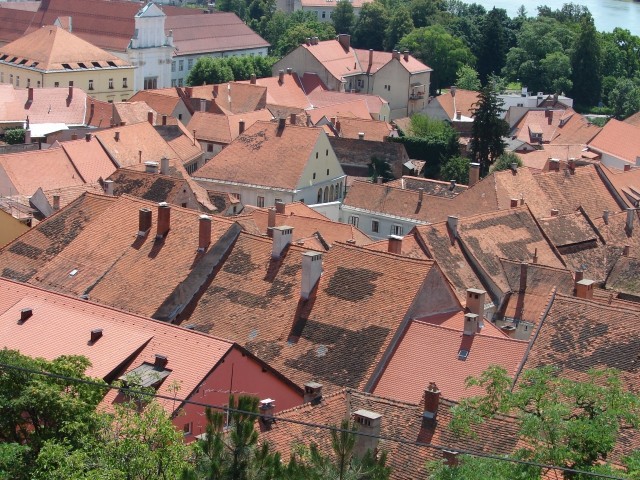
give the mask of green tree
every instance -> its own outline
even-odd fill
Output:
[[[590,370],[583,381],[575,381],[561,377],[553,366],[526,371],[520,377],[517,388],[512,389],[512,381],[502,367],[493,366],[478,377],[467,379],[467,386],[481,386],[487,394],[466,399],[452,410],[453,416],[450,426],[457,435],[472,435],[472,426],[496,415],[509,414],[515,417],[523,445],[516,453],[517,457],[532,460],[536,462],[585,471],[601,471],[614,447],[622,428],[637,428],[640,423],[640,396],[625,391],[618,372],[611,370]]]
[[[5,142],[11,145],[16,144],[21,144],[25,142],[25,130],[21,128],[11,128],[5,130],[4,137]]]
[[[423,62],[432,68],[431,83],[432,93],[455,83],[456,73],[461,66],[473,64],[475,60],[469,48],[460,40],[451,36],[440,24],[429,27],[416,29],[402,39],[399,45],[400,49],[410,51]]]
[[[194,86],[199,86],[205,84],[218,84],[234,80],[233,72],[229,64],[222,59],[209,57],[202,57],[198,59],[189,73],[186,80],[187,85]]]
[[[544,79],[544,87],[543,91],[553,93],[565,93],[571,91],[573,83],[571,79],[572,75],[571,63],[569,57],[565,54],[561,52],[553,52],[548,54],[545,58],[540,61],[540,70]]]
[[[458,155],[448,159],[441,165],[439,177],[443,180],[454,180],[459,183],[464,184],[468,184],[469,176],[470,162],[469,158]]]
[[[439,12],[445,9],[442,0],[412,0],[409,4],[410,15],[416,27],[420,28],[429,26],[434,24],[435,19]]]
[[[631,34],[627,29],[616,28],[611,32],[603,32],[599,34],[601,57],[600,71],[614,78],[632,78],[637,74],[640,69],[640,37]],[[607,97],[603,92],[603,97]]]
[[[335,31],[332,24],[328,23],[322,23],[315,20],[309,20],[303,23],[292,24],[278,39],[273,49],[276,56],[283,56],[289,53],[302,44],[307,38],[318,37],[320,41],[335,38]]]
[[[482,34],[476,55],[478,60],[478,72],[482,83],[486,85],[488,75],[500,73],[505,64],[506,56],[508,48],[504,22],[509,19],[504,10],[493,8],[484,19],[483,23]]]
[[[353,40],[353,45],[358,48],[378,50],[376,51],[382,51],[384,46],[384,33],[389,22],[388,13],[382,3],[375,2],[371,2],[363,5],[354,29]]]
[[[591,17],[584,15],[580,23],[580,31],[578,36],[575,41],[571,58],[573,88],[572,93],[574,101],[579,105],[592,106],[597,105],[601,97],[601,87],[602,77],[600,69],[601,55],[599,38]]]
[[[400,6],[393,12],[385,33],[384,46],[386,50],[391,50],[395,48],[400,40],[414,29],[413,21],[409,11],[406,7]]]
[[[618,79],[608,95],[607,102],[608,106],[612,109],[614,118],[621,120],[639,111],[640,109],[640,89],[632,80],[626,79]]]
[[[372,180],[375,184],[380,177],[383,183],[391,180],[395,179],[391,167],[387,161],[376,156],[372,156],[371,161],[368,165],[369,175]]]
[[[503,103],[498,97],[491,83],[480,90],[479,100],[475,103],[472,111],[474,119],[470,144],[472,158],[474,162],[480,163],[480,172],[481,176],[486,175],[489,170],[489,165],[504,152],[504,144],[502,137],[507,135],[509,128],[507,123],[499,117]]]
[[[356,21],[353,6],[348,0],[340,0],[337,2],[332,16],[332,20],[335,31],[339,34],[351,34]]]
[[[524,165],[520,157],[516,154],[512,152],[505,152],[497,158],[495,162],[491,165],[490,171],[493,172],[508,170],[515,163],[517,167],[521,167]]]
[[[458,88],[466,90],[476,91],[481,88],[481,84],[478,72],[474,68],[467,65],[462,65],[456,73],[456,81],[455,83]]]

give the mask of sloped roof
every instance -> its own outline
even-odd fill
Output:
[[[188,87],[183,88],[186,96],[193,99],[203,98],[214,102],[207,110],[213,113],[236,114],[264,109],[268,102],[267,87],[257,84],[252,84],[248,82],[228,82],[223,84]]]
[[[323,106],[316,108],[311,108],[306,111],[312,122],[316,124],[324,117],[330,120],[333,117],[362,119],[365,120],[371,120],[371,116],[366,101],[363,99],[355,99],[348,102]]]
[[[390,62],[393,60],[392,52],[378,51],[373,51],[373,57],[371,66],[368,65],[370,53],[370,50],[354,49],[354,51],[363,70],[371,73],[375,73]],[[398,61],[409,73],[414,74],[423,72],[432,71],[432,69],[421,62],[410,54],[407,59],[404,58],[404,54],[401,54]],[[318,42],[321,44],[325,42]],[[333,40],[337,43],[337,40]],[[331,42],[332,40],[327,41]]]
[[[422,188],[424,190],[425,194],[439,196],[447,198],[452,198],[465,191],[469,188],[468,186],[459,184],[452,185],[451,181],[442,181],[421,177],[403,175],[401,178],[387,182],[387,185],[395,187],[417,191]]]
[[[148,90],[140,90],[130,98],[128,102],[144,102],[154,111],[158,114],[163,115],[171,116],[179,104],[184,101],[179,96],[175,96],[163,94],[164,91]],[[146,116],[142,120],[147,121]]]
[[[307,96],[313,105],[318,108],[330,105],[340,104],[349,102],[353,100],[364,99],[367,105],[370,115],[379,114],[384,104],[388,105],[388,101],[377,95],[361,94],[345,92],[339,92],[316,88],[311,91],[307,90]],[[308,74],[306,72],[303,77],[303,83]]]
[[[279,422],[272,424],[269,430],[263,430],[260,434],[260,440],[271,444],[286,459],[291,455],[292,447],[298,444],[308,444],[312,438],[323,454],[331,453],[331,436],[329,430],[320,430],[304,423],[316,423],[326,425],[339,425],[343,419],[351,417],[352,413],[362,409],[382,415],[380,435],[427,443],[453,450],[507,454],[515,450],[518,441],[517,424],[508,417],[497,417],[472,427],[476,435],[457,436],[447,427],[452,419],[451,408],[457,404],[441,397],[436,422],[425,421],[422,416],[423,406],[349,390],[344,390],[325,396],[318,405],[308,404],[281,412],[279,416],[298,421],[303,423]],[[433,460],[442,460],[442,454],[439,450],[381,439],[377,449],[387,452],[392,480],[414,480],[426,477],[425,462]]]
[[[614,119],[610,119],[607,123],[595,137],[588,142],[589,148],[599,153],[605,153],[621,159],[634,165],[640,151],[640,127]]]
[[[565,164],[571,158],[590,158],[593,154],[585,151],[587,146],[583,144],[570,144],[566,145],[556,144],[543,144],[541,149],[528,151],[514,152],[522,161],[524,166],[532,170],[532,173],[537,173],[549,171],[549,160],[553,158],[559,160]]]
[[[59,147],[66,153],[70,161],[86,183],[96,183],[101,179],[105,179],[114,172],[116,167],[95,137],[91,137],[88,142],[87,138],[58,143]]]
[[[196,172],[196,179],[211,179],[289,189],[295,189],[310,157],[312,151],[321,135],[325,135],[322,129],[287,125],[281,131],[277,122],[266,122],[258,121]],[[251,164],[251,168],[245,167]]]
[[[311,107],[311,103],[304,92],[302,85],[298,76],[294,71],[291,75],[285,74],[281,84],[278,76],[274,77],[270,77],[260,78],[256,80],[256,85],[268,88],[266,101],[268,105],[275,105],[285,107],[293,107],[303,109],[307,109]]]
[[[412,320],[373,391],[374,394],[412,403],[419,403],[423,396],[425,387],[431,382],[435,382],[444,397],[456,401],[472,396],[485,393],[481,387],[466,388],[465,380],[470,376],[479,377],[489,366],[498,365],[506,369],[510,376],[515,376],[523,360],[529,342],[511,339],[505,336],[485,335],[483,330],[492,328],[487,326],[474,335],[464,335],[461,329],[454,329],[425,321]],[[459,359],[459,353],[463,349],[469,354],[465,359]],[[464,311],[453,314],[464,319]],[[500,356],[494,355],[499,351]]]
[[[85,125],[85,116],[89,117],[91,101],[97,104],[105,103],[89,98],[84,91],[78,88],[72,88],[73,96],[69,99],[69,88],[33,88],[33,102],[28,102],[28,89],[15,89],[11,84],[0,84],[0,122],[25,122],[28,115],[31,124],[50,123],[63,123],[67,125]]]
[[[358,139],[361,132],[364,133],[364,140],[385,141],[387,137],[389,137],[393,130],[388,122],[367,119],[353,118],[338,116],[338,120],[340,123],[340,135],[344,138]]]
[[[628,207],[633,207],[640,206],[640,168],[632,168],[627,171],[623,171],[607,167],[607,166],[601,164],[597,167],[611,184]]]
[[[566,145],[581,145],[588,144],[600,131],[600,127],[589,123],[586,119],[576,112],[571,108],[563,109],[529,110],[513,128],[514,135],[521,141],[528,142],[532,140],[529,133],[533,132],[540,133],[543,143],[552,143]]]
[[[606,281],[606,288],[628,295],[635,297],[640,297],[640,279],[639,275],[640,269],[640,259],[621,256],[617,260]]]
[[[216,12],[203,15],[191,15],[167,16],[165,23],[165,30],[173,32],[174,43],[177,47],[176,56],[204,53],[229,51],[258,48],[268,48],[270,44],[247,26],[235,13],[227,12]]]
[[[120,67],[128,67],[133,68],[129,63],[91,44],[77,36],[61,28],[54,26],[44,26],[0,48],[0,61],[8,64],[21,65],[41,71],[76,70],[113,68]],[[11,59],[17,57],[16,61]]]
[[[426,252],[421,243],[417,238],[417,234],[415,229],[412,229],[408,234],[403,237],[400,247],[400,255],[406,256],[411,258],[424,259],[429,259],[431,258]],[[384,239],[365,245],[365,248],[372,250],[383,252],[389,252],[389,239]],[[464,300],[464,298],[459,298],[459,300]]]
[[[154,364],[155,354],[166,355],[170,373],[158,390],[158,394],[172,396],[171,384],[177,382],[186,396],[191,393],[233,346],[231,342],[193,331],[82,300],[0,278],[0,290],[5,302],[0,309],[0,336],[3,347],[20,350],[24,354],[51,360],[61,355],[84,355],[92,362],[86,373],[91,376],[113,380],[114,376],[134,368],[145,362]],[[22,308],[32,308],[34,314],[24,323],[16,322]],[[168,414],[172,414],[179,405],[172,401],[158,399]],[[102,328],[102,337],[94,342],[89,342],[91,329]],[[110,390],[102,403],[108,404],[114,401],[116,393]]]
[[[473,118],[473,113],[474,105],[478,100],[480,92],[461,89],[456,89],[455,97],[451,95],[451,91],[435,97],[435,99],[446,113],[449,119],[454,119],[456,115],[456,111],[460,111],[463,117]]]
[[[241,233],[225,263],[203,294],[187,322],[199,329],[237,341],[300,385],[312,379],[330,386],[348,386],[362,388],[372,375],[433,265],[430,261],[416,260],[338,243],[323,255],[323,273],[308,301],[300,299],[302,254],[308,250],[293,244],[288,246],[280,259],[271,259],[272,243],[270,239]]]
[[[125,125],[139,122],[148,121],[148,115],[151,111],[153,118],[154,124],[158,122],[158,113],[147,104],[146,101],[139,101],[113,102],[112,107],[115,115],[116,113],[122,123],[123,121]]]
[[[3,43],[8,43],[21,37],[31,24],[34,15],[34,11],[24,10],[15,8],[27,3],[28,2],[0,2],[0,41]],[[37,2],[39,7],[40,2]]]
[[[627,244],[630,248],[629,256],[637,258],[640,258],[640,237],[637,233],[638,228],[640,228],[640,212],[636,211],[633,218],[634,231],[630,232],[626,229],[627,211],[613,213],[611,211],[606,222],[601,214],[590,218],[608,246],[615,248],[616,253],[615,257],[619,256],[622,249]]]
[[[240,134],[239,129],[240,120],[245,122],[245,129],[250,128],[256,121],[270,121],[272,117],[271,112],[265,109],[233,115],[224,115],[205,112],[195,112],[187,126],[190,131],[196,131],[196,136],[198,140],[213,142],[223,144],[229,144]]]

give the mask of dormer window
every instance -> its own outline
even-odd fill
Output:
[[[157,390],[167,376],[168,377],[172,371],[166,368],[166,357],[157,354],[155,363],[144,362],[133,370],[119,377],[127,386],[147,388],[151,387]]]

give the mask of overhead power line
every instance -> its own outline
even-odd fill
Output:
[[[249,416],[260,417],[262,413],[243,410],[223,405],[218,405],[186,399],[181,399],[169,396],[131,388],[126,386],[112,385],[91,380],[73,377],[65,375],[31,369],[15,365],[0,363],[0,370],[7,369],[19,371],[26,373],[79,383],[109,390],[118,390],[124,394],[154,398],[209,408],[226,412],[242,414]],[[613,480],[624,480],[624,478],[607,474],[574,469],[567,467],[551,465],[489,453],[469,451],[455,447],[439,445],[431,443],[416,441],[384,435],[379,435],[362,432],[355,432],[357,435],[369,437],[381,440],[419,447],[432,448],[439,451],[451,451],[459,454],[536,467],[549,470],[557,470],[565,473],[587,475],[592,477]],[[336,426],[303,421],[270,414],[269,418],[277,422],[287,423],[338,432],[354,433],[354,431]]]

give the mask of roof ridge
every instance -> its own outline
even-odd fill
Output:
[[[435,324],[430,322],[419,319],[411,319],[411,321],[423,325],[436,328],[437,329],[441,329],[457,333],[464,336],[463,330],[459,330],[454,328],[442,325]],[[497,339],[501,341],[509,341],[517,343],[528,344],[528,340],[521,340],[509,337],[510,336],[499,336],[483,334],[480,331],[480,333],[473,335],[479,338],[490,339]]]
[[[433,266],[436,263],[435,260],[429,259],[424,259],[408,257],[403,255],[384,251],[373,250],[365,247],[367,246],[352,245],[345,242],[337,241],[334,242],[332,250],[336,247],[344,248],[350,250],[357,250],[368,254],[393,258],[401,259],[406,262],[427,265]]]
[[[518,261],[505,258],[501,257],[497,257],[500,262],[504,262],[511,263],[517,265],[524,263],[526,263],[530,266],[534,268],[540,268],[553,270],[561,272],[566,272],[572,275],[572,271],[569,270],[543,264],[537,263]]]
[[[620,306],[608,305],[593,299],[586,299],[578,297],[568,295],[560,293],[556,293],[556,298],[572,302],[597,306],[604,309],[621,312],[627,312],[631,314],[637,315],[640,308],[640,304],[637,309],[630,308],[632,307],[627,308]]]

